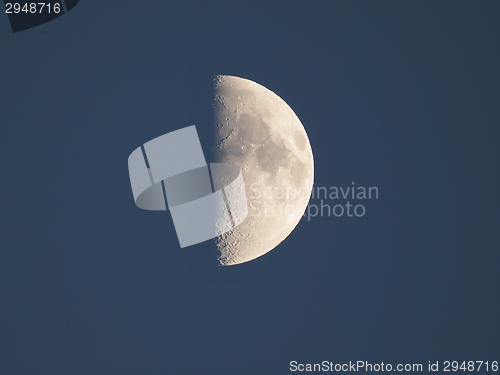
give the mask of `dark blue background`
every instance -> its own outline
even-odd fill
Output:
[[[86,1],[58,20],[12,35],[6,16],[0,17],[1,224],[0,231],[0,374],[287,374],[290,360],[302,362],[363,360],[390,363],[425,363],[440,360],[500,360],[499,119],[500,3],[496,1],[230,1]],[[196,124],[203,139],[210,132],[210,80],[217,74],[235,75],[258,82],[280,95],[295,111],[309,135],[315,159],[316,186],[378,186],[380,199],[366,202],[367,212],[363,218],[321,218],[301,221],[293,233],[273,251],[253,262],[231,267],[215,267],[215,250],[205,247],[179,249],[169,214],[141,211],[134,206],[126,163],[129,153],[145,141],[178,128]]]

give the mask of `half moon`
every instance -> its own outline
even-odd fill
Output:
[[[218,162],[233,164],[241,168],[247,196],[249,215],[240,225],[216,239],[216,244],[221,253],[219,259],[221,265],[233,265],[249,261],[261,256],[273,249],[289,235],[299,222],[307,206],[313,185],[314,167],[312,151],[308,137],[300,121],[291,108],[276,94],[264,87],[252,81],[232,76],[219,76],[215,78],[214,91],[214,102],[215,124],[214,129],[213,158]]]

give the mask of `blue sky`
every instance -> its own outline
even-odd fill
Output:
[[[0,241],[0,372],[7,374],[287,374],[290,362],[355,361],[402,363],[454,360],[497,360],[500,347],[499,166],[499,3],[494,1],[269,1],[265,2],[221,1],[143,2],[82,0],[69,14],[36,28],[12,35],[6,17],[0,17],[1,72],[0,99],[1,119],[2,223]],[[203,246],[179,250],[171,218],[166,214],[138,210],[133,203],[127,168],[127,156],[140,144],[173,130],[196,124],[202,140],[208,137],[212,119],[210,98],[212,79],[217,74],[234,75],[256,81],[278,94],[293,108],[308,133],[315,158],[315,186],[378,186],[379,199],[366,202],[366,215],[360,218],[330,217],[303,220],[279,247],[255,261],[232,267],[216,267],[214,250]]]

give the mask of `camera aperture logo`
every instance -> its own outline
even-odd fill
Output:
[[[15,1],[4,0],[5,8],[5,14],[7,14],[13,34],[15,33],[35,27],[51,21],[65,14],[74,8],[79,2],[79,0],[67,0],[45,1],[40,2],[34,1]]]
[[[207,165],[195,126],[191,126],[165,134],[150,141],[133,151],[128,160],[130,180],[135,203],[139,208],[147,210],[166,210],[170,211],[181,248],[197,244],[224,234],[242,223],[248,215],[246,192],[240,168],[233,165],[222,163],[211,163]]]

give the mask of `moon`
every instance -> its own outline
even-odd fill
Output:
[[[218,162],[232,164],[241,168],[248,202],[248,216],[241,224],[230,231],[216,238],[216,245],[220,252],[219,263],[224,266],[244,263],[264,255],[285,240],[299,222],[308,204],[313,184],[314,172],[313,154],[307,134],[300,121],[293,111],[278,95],[266,88],[252,81],[238,77],[221,75],[214,79],[214,138],[211,150],[213,158]]]

